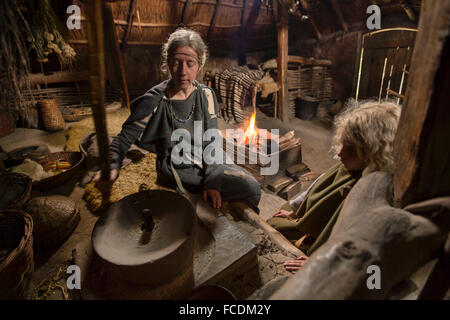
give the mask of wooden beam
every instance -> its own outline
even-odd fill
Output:
[[[316,33],[318,39],[322,39],[322,35],[316,24],[314,19],[312,16],[310,9],[310,5],[304,0],[300,0],[300,2],[303,8],[303,10],[307,15],[309,19],[308,19],[313,27]]]
[[[125,104],[129,110],[130,106],[130,101],[127,82],[126,77],[125,69],[116,32],[112,11],[110,5],[104,2],[103,11],[104,24],[105,42],[105,49],[109,54],[108,56],[112,57],[113,72],[121,79],[119,81],[122,88],[125,100]]]
[[[85,3],[88,19],[87,28],[89,56],[91,93],[92,108],[99,150],[102,178],[109,180],[110,174],[109,143],[106,124],[105,99],[105,75],[104,42],[103,13],[102,15],[103,4],[102,0],[90,0]],[[109,192],[104,192],[102,199],[109,199]],[[109,201],[103,201],[104,206]]]
[[[411,64],[405,99],[398,129],[394,144],[394,158],[395,162],[394,185],[395,197],[398,203],[402,206],[419,201],[450,194],[450,150],[447,145],[450,140],[450,114],[448,110],[448,105],[450,89],[450,43],[449,39],[450,27],[448,17],[450,10],[450,2],[446,0],[422,1],[422,6],[417,37]]]
[[[89,81],[89,72],[87,71],[82,72],[68,71],[62,71],[60,72],[55,72],[51,74],[45,74],[41,73],[33,74],[28,74],[26,81],[22,83],[25,84],[29,81],[30,86],[40,84],[63,83],[66,82]]]
[[[245,24],[245,30],[248,34],[248,29],[252,27],[255,23],[259,15],[261,6],[261,1],[255,0],[254,0],[249,16]]]
[[[120,47],[122,51],[125,49],[126,45],[127,38],[132,29],[134,17],[136,12],[137,2],[137,0],[130,0],[130,2],[127,20],[127,24],[124,31],[122,38],[121,46]]]
[[[222,0],[217,0],[217,1],[214,8],[213,14],[211,20],[210,25],[208,29],[206,41],[207,40],[208,43],[210,39],[210,35],[211,29],[216,27],[217,17],[217,12],[221,4]]]
[[[341,9],[337,0],[330,0],[334,10],[336,13],[344,31],[344,32],[348,32],[348,26],[347,22],[346,22]]]
[[[184,5],[180,22],[180,24],[186,25],[190,18],[192,11],[192,0],[187,0]]]
[[[288,114],[287,110],[288,106],[288,98],[287,75],[288,53],[288,15],[287,8],[279,2],[278,4],[279,6],[278,11],[279,19],[277,27],[277,31],[278,35],[277,40],[278,47],[277,64],[277,70],[278,84],[280,89],[278,95],[278,99],[277,111],[276,113],[278,118],[284,122],[288,122]]]

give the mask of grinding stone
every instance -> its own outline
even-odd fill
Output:
[[[166,282],[182,273],[188,269],[192,269],[196,226],[197,222],[195,212],[189,201],[176,193],[163,190],[149,190],[130,195],[111,205],[105,214],[100,217],[94,228],[92,236],[92,243],[95,254],[99,257],[104,270],[112,277],[116,277],[132,283],[140,284],[155,285]],[[151,232],[145,232],[140,229],[143,222],[142,209],[149,209],[152,214],[155,226]]]

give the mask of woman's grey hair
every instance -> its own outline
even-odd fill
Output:
[[[166,42],[162,45],[161,54],[161,69],[164,74],[169,74],[168,69],[168,64],[173,56],[174,51],[178,48],[182,46],[189,46],[197,53],[198,61],[200,69],[204,66],[208,57],[208,48],[198,32],[188,29],[180,28],[170,34]]]
[[[358,157],[363,160],[366,165],[364,172],[365,174],[375,171],[393,172],[393,143],[401,111],[401,107],[391,102],[366,101],[358,103],[351,99],[346,103],[346,107],[342,113],[336,117],[334,124],[335,126],[335,134],[333,140],[332,148],[335,158],[339,159],[338,155],[344,141],[355,147]]]

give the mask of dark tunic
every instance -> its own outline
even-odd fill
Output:
[[[203,150],[211,142],[203,142],[203,137],[194,136],[194,120],[202,124],[201,136],[207,129],[217,129],[217,116],[219,109],[215,94],[210,88],[195,82],[195,90],[187,100],[171,100],[167,98],[166,92],[168,81],[164,81],[131,103],[131,114],[125,122],[119,135],[114,138],[110,147],[110,152],[112,168],[119,169],[125,154],[133,143],[144,149],[157,154],[157,165],[158,179],[164,183],[173,185],[175,181],[171,168],[171,153],[177,142],[170,141],[173,130],[182,128],[187,130],[191,133],[192,141],[192,152],[196,146]],[[185,188],[192,192],[198,192],[203,189],[213,189],[221,192],[223,200],[245,200],[254,207],[258,205],[261,195],[260,186],[252,176],[243,169],[234,165],[211,164],[207,164],[204,157],[201,164],[190,163],[186,164],[173,164]],[[208,97],[213,102],[213,106],[208,101]],[[192,110],[192,118],[187,119]],[[187,121],[181,122],[176,120],[175,118]],[[208,157],[208,153],[203,156]]]

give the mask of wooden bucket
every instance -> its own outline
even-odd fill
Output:
[[[33,226],[33,222],[31,216],[24,211],[14,210],[0,210],[0,217],[0,299],[25,299],[32,274],[34,270],[33,249],[33,240],[32,236]]]
[[[45,130],[52,131],[57,131],[65,129],[66,124],[62,114],[59,108],[56,103],[56,99],[50,99],[44,100],[39,101],[39,108],[43,126]]]

